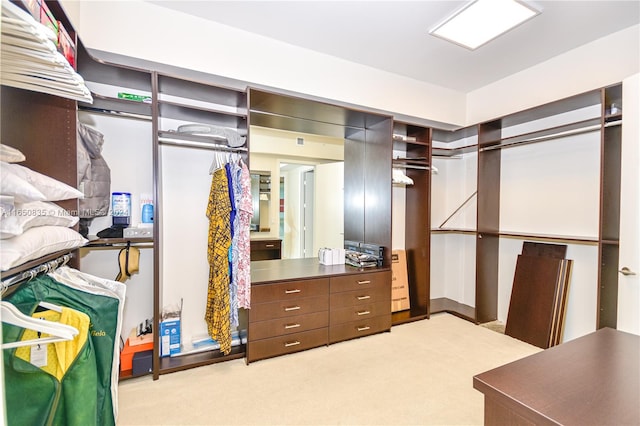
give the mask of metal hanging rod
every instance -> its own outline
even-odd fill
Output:
[[[436,167],[427,166],[423,166],[407,164],[393,164],[393,168],[415,169],[420,170],[438,170],[434,168]]]
[[[602,126],[598,124],[593,126],[575,130],[563,132],[557,134],[536,138],[528,139],[521,141],[503,144],[494,145],[486,147],[480,148],[481,152],[518,146],[532,144],[566,137],[579,135],[593,132],[601,130]]]
[[[184,147],[217,151],[240,152],[247,152],[249,149],[240,147],[236,148],[224,145],[214,144],[203,142],[182,140],[169,138],[159,137],[158,140],[159,144]]]
[[[9,287],[22,282],[30,280],[43,273],[48,273],[66,264],[73,258],[73,254],[69,253],[42,264],[13,276],[1,282],[0,294],[4,294]]]

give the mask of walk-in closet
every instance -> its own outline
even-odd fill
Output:
[[[510,103],[480,90],[459,95],[444,89],[437,96],[451,95],[451,102],[433,110],[420,91],[402,97],[404,86],[398,84],[398,96],[417,103],[397,106],[384,82],[373,96],[350,96],[347,88],[293,84],[280,88],[276,77],[253,80],[254,70],[220,75],[189,63],[180,65],[92,47],[74,28],[73,20],[91,22],[92,6],[65,9],[62,1],[35,2],[2,0],[2,79],[1,116],[2,194],[1,285],[4,398],[1,413],[13,424],[116,425],[119,387],[205,366],[217,367],[241,362],[247,370],[276,359],[296,362],[295,352],[349,347],[344,342],[384,336],[405,325],[431,322],[434,316],[451,318],[465,325],[503,327],[501,332],[545,350],[605,328],[630,329],[636,318],[633,262],[637,256],[637,196],[638,77],[603,78],[542,95]],[[68,33],[74,49],[57,48],[49,29],[33,18],[30,6],[56,17],[58,35]],[[538,344],[511,327],[519,328],[541,321],[552,325]],[[544,308],[531,296],[547,271],[550,275]],[[157,7],[145,2],[134,2],[141,10]],[[339,79],[361,77],[346,72]]]

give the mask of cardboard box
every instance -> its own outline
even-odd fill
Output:
[[[143,351],[153,350],[153,341],[143,344],[132,346],[128,338],[124,347],[120,354],[120,372],[128,371],[132,370],[132,364],[134,355],[139,352],[145,352]]]
[[[181,352],[181,341],[180,318],[169,318],[171,319],[163,320],[160,324],[160,351],[161,357],[167,357]]]
[[[391,257],[392,281],[392,295],[391,310],[394,312],[410,309],[410,304],[408,282],[408,276],[406,254],[405,250],[394,250]]]
[[[129,346],[134,346],[146,344],[153,343],[153,333],[150,333],[138,336],[137,333],[137,329],[133,328],[130,333],[128,338]]]

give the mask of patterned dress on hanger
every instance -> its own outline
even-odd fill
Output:
[[[230,217],[231,208],[230,203],[226,170],[223,167],[213,172],[211,187],[206,214],[209,219],[208,244],[208,261],[210,266],[205,320],[208,326],[208,332],[211,338],[217,341],[220,345],[220,351],[225,355],[231,352],[230,304],[229,285],[229,249],[231,244]]]
[[[250,172],[245,163],[241,159],[239,164],[240,168],[239,178],[241,190],[240,196],[236,198],[238,222],[237,237],[237,272],[236,276],[239,307],[249,309],[251,296],[250,255],[250,224],[253,213],[253,207],[251,193],[251,183]]]

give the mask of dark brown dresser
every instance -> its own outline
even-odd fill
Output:
[[[362,270],[346,265],[321,265],[316,258],[303,259],[290,259],[252,262],[252,306],[249,313],[247,352],[247,363],[385,331],[391,329],[391,272],[389,268],[381,268]]]

